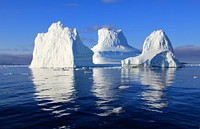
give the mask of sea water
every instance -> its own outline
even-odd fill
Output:
[[[158,128],[162,129],[177,128],[189,128],[200,129],[200,66],[185,66],[187,67],[177,69],[173,68],[166,69],[156,68],[131,68],[111,67],[89,68],[61,69],[30,69],[27,67],[10,67],[0,66],[0,129],[7,129],[20,128],[18,129],[39,128],[43,129],[48,128],[57,128],[61,129],[66,128],[77,128],[81,129],[89,128],[93,129],[110,128],[114,129],[139,128]]]

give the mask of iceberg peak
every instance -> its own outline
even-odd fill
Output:
[[[101,28],[103,29],[99,29],[98,32],[98,44],[92,49],[96,50],[97,48],[100,49],[104,49],[105,47],[110,48],[120,46],[129,46],[127,42],[127,40],[124,35],[122,31],[123,30],[117,30],[106,28]]]
[[[63,24],[62,25],[61,21],[57,21],[59,22],[52,23],[48,30],[50,31],[53,30],[64,29]]]
[[[108,31],[116,33],[122,32],[122,30],[120,29],[116,30],[111,28],[106,27],[103,27],[97,31],[103,31],[101,32],[106,31],[104,32]]]
[[[143,52],[141,53],[145,53],[151,51],[155,51],[168,50],[172,52],[173,53],[174,53],[172,45],[168,37],[163,30],[156,30],[158,31],[154,31],[145,39],[143,47]]]

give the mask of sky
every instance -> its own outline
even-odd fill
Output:
[[[84,44],[91,48],[98,42],[97,30],[104,26],[115,29],[121,29],[126,37],[130,45],[141,50],[145,39],[152,31],[160,29],[164,30],[168,36],[174,47],[184,46],[189,45],[200,46],[200,0],[0,0],[0,53],[8,53],[17,54],[32,53],[34,45],[34,40],[38,33],[47,32],[49,26],[54,22],[61,21],[63,25],[72,28],[77,28],[80,36]]]

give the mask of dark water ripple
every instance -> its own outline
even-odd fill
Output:
[[[59,69],[30,69],[23,67],[0,67],[0,128],[5,129],[10,129],[17,128],[21,129],[34,128],[56,128],[60,129],[65,128],[111,128],[115,129],[136,128],[160,128],[164,129],[189,128],[199,129],[200,125],[200,67],[189,66],[184,68],[178,69],[134,69],[112,68],[95,68]]]

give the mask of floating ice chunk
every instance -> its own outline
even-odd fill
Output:
[[[194,79],[198,78],[198,76],[193,76]]]
[[[117,88],[122,89],[127,89],[131,86],[120,86]]]
[[[122,107],[116,107],[118,108],[113,108],[112,113],[119,114],[119,113],[123,113],[124,111]]]

